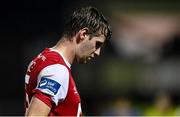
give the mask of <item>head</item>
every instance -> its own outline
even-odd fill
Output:
[[[75,61],[78,62],[86,62],[89,58],[89,60],[95,57],[100,55],[101,48],[104,43],[111,38],[111,31],[110,26],[106,19],[105,18],[96,8],[90,7],[84,7],[86,8],[81,8],[74,11],[74,12],[68,21],[65,26],[65,29],[63,33],[63,36],[70,41],[71,41],[75,42],[76,46],[75,47]]]

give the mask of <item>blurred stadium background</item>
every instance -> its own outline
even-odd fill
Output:
[[[28,65],[32,58],[40,52],[46,47],[52,47],[57,41],[63,29],[64,23],[68,14],[72,12],[72,10],[78,7],[91,5],[97,7],[107,18],[112,25],[113,35],[112,39],[103,50],[101,56],[85,65],[73,65],[72,67],[75,80],[82,99],[82,107],[84,115],[171,115],[180,115],[180,57],[180,2],[173,0],[170,1],[156,0],[147,1],[149,0],[109,0],[105,1],[101,0],[72,0],[32,1],[28,0],[26,1],[7,1],[0,4],[1,12],[1,36],[0,34],[1,42],[1,83],[0,87],[1,91],[0,102],[0,115],[23,115],[24,111],[23,108],[24,76]]]

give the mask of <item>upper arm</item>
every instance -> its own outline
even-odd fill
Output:
[[[68,91],[69,79],[69,72],[67,68],[63,65],[59,64],[54,64],[46,67],[39,73],[38,77],[38,81],[37,86],[34,91],[36,92],[37,90],[45,94],[50,96],[52,101],[57,105],[59,101],[60,101],[64,100],[66,96]]]
[[[26,112],[26,116],[48,116],[49,113],[51,109],[50,107],[39,99],[35,97],[33,97],[31,101],[30,105],[27,111]]]
[[[69,72],[67,68],[63,65],[59,64],[54,64],[46,67],[41,70],[38,76],[38,79],[36,87],[33,91],[33,97],[31,100],[31,102],[28,109],[26,113],[26,115],[37,115],[41,114],[44,115],[48,115],[51,109],[52,105],[58,105],[58,102],[64,100],[67,94],[69,82]]]

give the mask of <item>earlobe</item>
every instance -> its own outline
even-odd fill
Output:
[[[79,44],[81,41],[81,39],[79,35],[78,35],[76,39],[76,43]]]
[[[83,36],[79,33],[77,36],[76,41],[77,45],[78,44],[83,41],[85,37]]]

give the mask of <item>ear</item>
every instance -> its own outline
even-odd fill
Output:
[[[89,32],[88,28],[84,28],[82,29],[78,32],[78,36],[76,42],[79,43],[85,39],[86,39],[88,35],[88,30]]]

